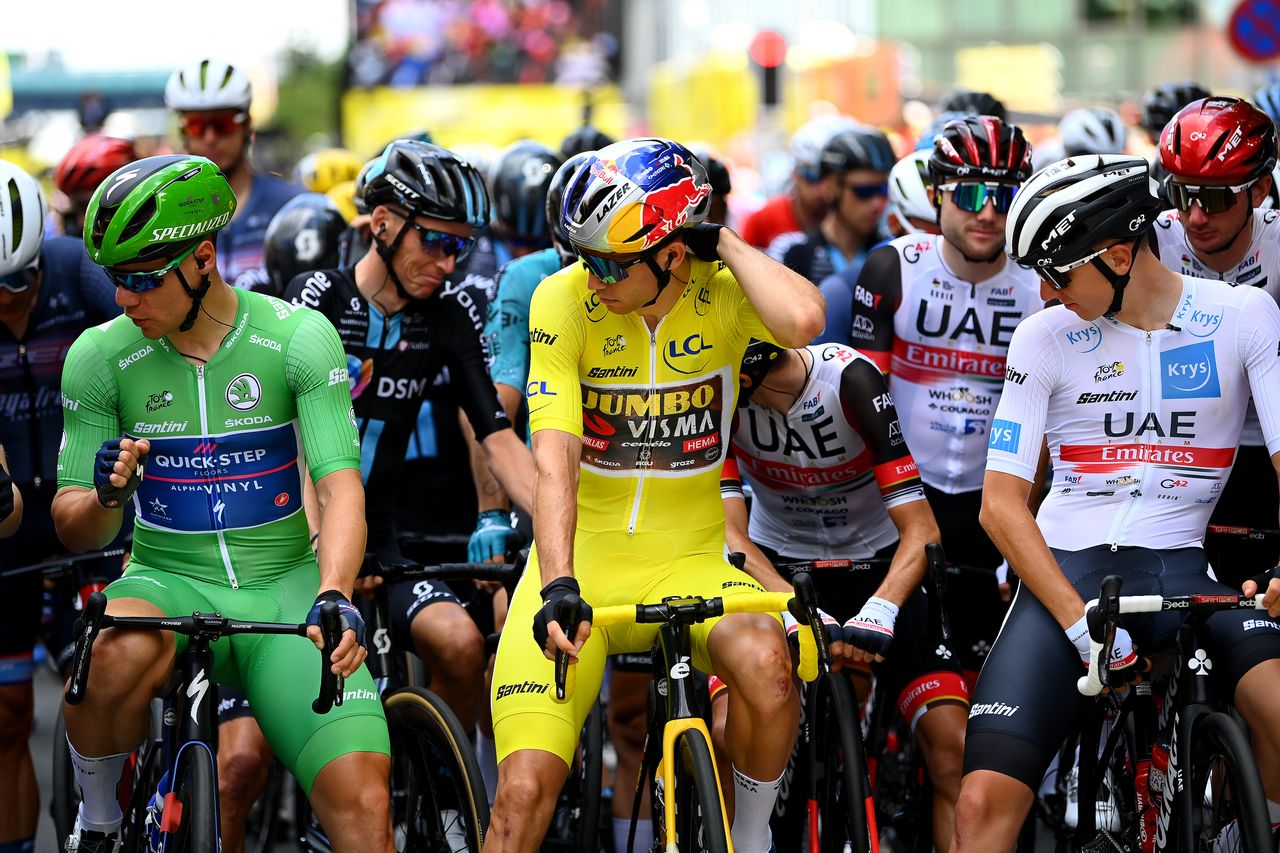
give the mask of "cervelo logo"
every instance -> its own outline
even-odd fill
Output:
[[[1084,354],[1097,349],[1101,342],[1102,333],[1100,327],[1091,322],[1086,325],[1069,330],[1064,333],[1064,338],[1073,351]]]
[[[1165,399],[1179,399],[1217,397],[1221,396],[1220,386],[1216,368],[1216,360],[1213,340],[1161,352],[1160,356],[1162,393]]]
[[[154,346],[147,345],[142,348],[119,360],[118,363],[118,368],[123,371],[136,362],[154,352]]]

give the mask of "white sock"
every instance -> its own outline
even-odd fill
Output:
[[[109,834],[119,832],[123,817],[117,797],[117,790],[129,752],[100,758],[87,758],[79,754],[68,740],[76,783],[81,793],[79,813],[81,827]]]
[[[633,853],[649,853],[653,846],[653,831],[652,820],[642,815],[637,822],[634,845],[632,849]],[[630,831],[630,817],[624,818],[612,817],[612,823],[615,853],[627,853],[627,843]]]
[[[475,731],[476,737],[476,753],[481,772],[482,779],[488,800],[491,807],[495,799],[498,780],[498,769],[496,755],[496,745],[493,737],[485,735],[477,726]]]
[[[1280,825],[1280,804],[1267,799],[1267,806],[1270,823],[1273,829]]]
[[[737,853],[768,853],[772,840],[769,819],[775,803],[782,775],[770,782],[757,781],[744,775],[735,767],[733,773],[735,792],[735,816],[731,831],[732,846]]]

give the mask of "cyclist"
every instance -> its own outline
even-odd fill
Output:
[[[909,234],[938,234],[938,210],[933,202],[928,175],[928,163],[931,151],[917,150],[899,160],[890,171],[887,213],[887,224],[894,239]]]
[[[1074,109],[1066,113],[1058,123],[1058,138],[1036,146],[1034,161],[1037,168],[1045,166],[1067,157],[1091,154],[1125,153],[1127,146],[1127,128],[1118,113],[1106,107],[1091,106]]]
[[[120,167],[136,159],[136,153],[132,141],[92,133],[78,141],[60,161],[54,173],[54,183],[59,192],[54,202],[62,234],[78,239],[82,234],[85,210],[92,194],[106,177]]]
[[[689,148],[706,169],[712,188],[711,200],[707,220],[716,224],[728,224],[728,197],[732,190],[732,182],[729,170],[724,161],[714,153],[709,146],[694,144]]]
[[[0,445],[0,538],[6,538],[13,535],[21,524],[23,515],[23,504],[21,494],[9,475],[8,464],[3,445]],[[19,843],[16,849],[21,850],[23,844]]]
[[[5,529],[22,522],[0,549],[0,571],[44,561],[62,551],[49,514],[56,487],[56,460],[63,424],[64,401],[60,393],[59,368],[74,338],[84,330],[113,318],[120,312],[112,300],[112,289],[104,274],[90,262],[79,240],[68,237],[44,238],[45,197],[36,181],[15,164],[0,160],[0,303],[0,444],[7,449],[9,466],[0,488],[5,500],[11,495],[10,481],[22,495],[26,512],[2,522]],[[43,586],[39,572],[0,580],[0,619],[5,627],[0,634],[0,761],[13,770],[0,775],[0,850],[30,850],[37,825],[38,791],[28,744],[33,718],[33,649],[41,629]],[[59,642],[50,643],[57,654]]]
[[[535,546],[513,601],[495,665],[493,706],[501,776],[486,844],[497,850],[534,850],[545,832],[583,723],[597,695],[608,651],[644,651],[656,633],[648,626],[591,635],[589,605],[654,600],[670,593],[714,595],[741,590],[740,574],[724,560],[724,516],[718,493],[719,474],[737,387],[734,374],[750,336],[796,346],[810,340],[822,324],[822,300],[816,289],[727,230],[703,222],[711,189],[703,169],[687,148],[667,139],[627,139],[599,151],[570,178],[562,208],[563,225],[583,265],[549,276],[535,292],[530,311],[531,367],[527,389],[538,478],[535,494]],[[781,627],[768,616],[734,614],[694,629],[696,666],[718,671],[734,692],[728,728],[736,795],[732,842],[742,853],[763,853],[769,846],[768,815],[797,730],[799,707]],[[552,701],[552,651],[559,649],[578,657],[574,701],[562,706]],[[566,635],[550,616],[567,595],[580,593],[584,604]],[[533,623],[536,646],[522,628]]]
[[[1104,575],[1121,574],[1127,594],[1232,592],[1208,574],[1202,543],[1211,506],[1233,462],[1249,395],[1253,394],[1270,447],[1280,451],[1280,378],[1276,355],[1280,337],[1280,310],[1267,294],[1170,272],[1151,252],[1145,238],[1162,206],[1153,193],[1145,159],[1105,154],[1062,161],[1034,175],[1015,199],[1006,221],[1010,255],[1043,276],[1042,296],[1062,303],[1025,320],[1014,333],[1005,387],[991,431],[981,520],[1023,582],[976,686],[966,738],[965,764],[953,850],[1011,850],[1049,761],[1087,701],[1076,692],[1076,680],[1089,656],[1083,600],[1094,597]],[[1215,681],[1251,727],[1273,819],[1280,817],[1279,754],[1273,737],[1280,720],[1272,695],[1280,669],[1280,625],[1258,613],[1239,611],[1210,618]],[[1123,671],[1136,662],[1134,647],[1153,649],[1170,640],[1180,619],[1171,614],[1131,620],[1131,632],[1120,628],[1110,668]],[[1054,471],[1050,493],[1033,518],[1027,499],[1046,440]],[[1028,655],[1034,655],[1035,678],[1027,678]]]
[[[343,148],[329,148],[313,152],[304,156],[295,166],[295,181],[311,193],[325,194],[336,185],[356,179],[364,163],[355,153]]]
[[[1210,97],[1211,93],[1198,83],[1189,80],[1163,82],[1153,87],[1144,94],[1141,105],[1140,125],[1146,133],[1152,145],[1159,145],[1162,132],[1166,126],[1183,107],[1194,101]]]
[[[765,250],[777,237],[791,232],[806,231],[816,226],[822,221],[828,210],[827,192],[822,180],[820,158],[826,143],[838,132],[859,127],[853,119],[843,116],[822,116],[811,120],[797,129],[790,140],[789,151],[793,164],[790,184],[786,192],[768,200],[763,207],[746,217],[742,225],[742,236],[752,245]]]
[[[289,199],[302,192],[302,188],[275,177],[254,171],[249,156],[254,134],[250,113],[252,86],[242,70],[214,59],[204,59],[173,72],[165,87],[165,105],[177,113],[183,148],[186,153],[211,159],[224,174],[236,195],[238,205],[233,222],[218,232],[220,268],[224,280],[238,287],[257,289],[267,284],[267,276],[263,259],[265,232],[272,218]]]
[[[1030,174],[1031,149],[1020,128],[990,116],[971,116],[946,124],[929,159],[929,175],[942,236],[907,235],[873,251],[855,282],[846,275],[822,283],[828,298],[828,327],[819,340],[849,344],[873,360],[889,376],[889,388],[898,404],[906,439],[913,452],[949,558],[960,565],[996,569],[1002,557],[976,524],[981,496],[983,449],[1005,370],[1005,354],[1012,330],[1023,318],[1041,307],[1033,273],[1010,263],[1004,254],[1004,218],[1014,194]],[[956,578],[956,597],[965,597],[965,618],[955,625],[957,648],[967,666],[975,670],[996,633],[1003,610],[993,577],[966,574]]]
[[[941,101],[938,108],[938,113],[959,113],[963,115],[987,115],[996,117],[1003,122],[1007,122],[1006,108],[1002,102],[989,93],[978,90],[957,89]]]
[[[565,136],[560,145],[560,152],[563,159],[567,160],[579,154],[594,151],[614,143],[616,140],[592,125],[584,123]]]
[[[821,222],[809,230],[780,235],[767,248],[771,256],[817,285],[832,275],[851,269],[860,269],[868,251],[887,236],[880,227],[888,195],[888,174],[897,159],[885,134],[876,128],[861,127],[839,132],[827,142],[820,157],[820,174],[829,207]]]
[[[1181,274],[1259,288],[1276,300],[1280,293],[1280,212],[1256,210],[1267,198],[1276,161],[1276,131],[1269,117],[1243,100],[1213,96],[1187,104],[1166,126],[1159,149],[1160,163],[1166,173],[1165,195],[1175,208],[1159,215],[1149,244],[1167,267]],[[1274,477],[1269,476],[1269,454],[1253,407],[1246,418],[1237,462],[1215,505],[1212,518],[1214,523],[1273,528],[1280,505],[1280,495]],[[1265,542],[1241,542],[1211,546],[1209,560],[1224,581],[1233,584],[1277,562],[1278,548]]]
[[[264,239],[264,260],[268,275],[269,287],[264,290],[274,295],[283,296],[286,286],[296,277],[304,272],[340,266],[341,240],[348,226],[336,204],[327,196],[314,193],[303,193],[288,201],[273,218],[267,229]]]
[[[63,375],[67,425],[52,516],[59,536],[73,551],[100,547],[117,533],[125,501],[137,508],[133,554],[125,576],[108,587],[108,614],[153,615],[219,611],[247,619],[309,622],[309,637],[319,642],[318,604],[334,600],[344,614],[344,638],[331,655],[332,669],[348,678],[344,704],[324,717],[309,711],[314,692],[313,653],[295,638],[235,638],[215,646],[213,679],[239,683],[251,699],[268,741],[308,794],[336,850],[391,850],[386,723],[364,660],[363,621],[348,599],[364,553],[363,492],[358,475],[359,447],[339,339],[321,315],[227,285],[217,270],[216,231],[232,219],[237,199],[217,166],[203,157],[169,156],[139,160],[104,181],[88,207],[85,245],[94,261],[106,268],[126,317],[83,332],[69,352]],[[92,675],[84,704],[63,707],[82,804],[70,850],[116,850],[121,814],[115,791],[126,758],[145,733],[150,699],[162,691],[182,642],[172,635],[107,631],[94,647]],[[306,473],[315,484],[319,507],[318,568],[302,507],[304,447]],[[154,472],[144,480],[140,466],[149,460]]]
[[[926,572],[924,546],[940,536],[883,377],[873,361],[840,344],[824,344],[788,350],[758,340],[749,346],[742,368],[743,380],[730,457],[722,477],[729,548],[747,554],[746,571],[769,590],[790,589],[772,566],[781,560],[878,558],[893,561],[889,571],[866,577],[814,575],[822,603],[843,626],[850,657],[865,664],[875,660],[878,676],[891,680],[889,693],[919,739],[934,790],[934,833],[937,850],[946,851],[953,833],[955,801],[959,791],[968,690],[951,651],[929,644],[928,603],[921,585]],[[751,484],[753,497],[749,526],[740,484],[743,477]]]

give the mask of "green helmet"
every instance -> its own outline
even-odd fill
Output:
[[[169,155],[141,159],[116,170],[95,191],[87,209],[84,242],[90,258],[101,266],[114,266],[175,257],[199,239],[207,239],[229,223],[237,207],[237,201],[224,175],[213,162],[205,158],[186,155]]]

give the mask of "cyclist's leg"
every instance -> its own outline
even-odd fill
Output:
[[[1277,477],[1265,446],[1241,445],[1238,449],[1235,463],[1209,520],[1214,524],[1263,528],[1275,528],[1277,516]],[[1210,537],[1206,541],[1206,553],[1217,578],[1237,591],[1244,580],[1275,565],[1279,549],[1274,541]]]
[[[608,729],[616,754],[612,804],[613,831],[616,851],[624,851],[629,832],[636,782],[642,763],[642,755],[647,725],[647,703],[649,688],[652,682],[652,665],[649,654],[626,654],[613,657],[609,684]],[[647,850],[652,840],[650,813],[650,785],[642,785],[635,850],[640,853]]]
[[[219,685],[217,766],[219,798],[219,818],[223,853],[240,853],[244,846],[245,822],[269,775],[272,755],[264,735],[254,718],[247,696],[241,690],[225,685]]]
[[[389,591],[389,605],[397,634],[406,634],[411,639],[415,653],[423,660],[431,675],[431,689],[447,703],[469,734],[475,726],[481,701],[485,666],[484,639],[477,626],[448,585],[433,581],[396,583]]]
[[[29,743],[34,709],[32,681],[33,671],[32,651],[39,631],[42,597],[42,579],[38,572],[0,582],[0,676],[0,766],[5,768],[0,780],[0,845],[32,839],[36,832],[39,796]]]
[[[554,703],[554,666],[537,647],[531,635],[532,619],[541,605],[541,580],[535,547],[520,583],[516,587],[494,668],[492,701],[499,770],[498,788],[486,841],[486,853],[531,853],[538,848],[553,815],[556,799],[566,779],[580,731],[598,695],[607,653],[607,630],[594,630],[579,654],[572,700],[562,705]],[[579,559],[579,579],[584,600],[595,606],[615,603],[581,571],[586,561]]]

